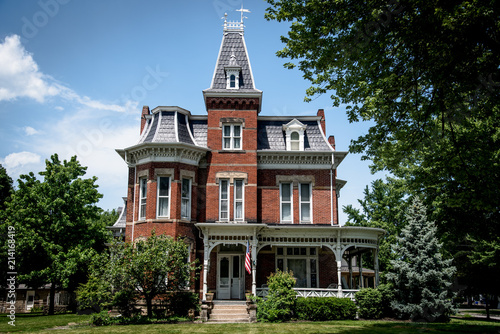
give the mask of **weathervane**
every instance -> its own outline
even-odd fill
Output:
[[[242,2],[241,9],[239,9],[235,10],[241,12],[241,24],[243,24],[243,20],[244,18],[248,18],[243,15],[243,13],[251,13],[251,11],[247,9],[245,9],[243,8],[243,4]]]
[[[233,31],[237,30],[243,32],[244,28],[244,23],[243,25],[244,18],[248,18],[243,14],[246,13],[251,13],[251,11],[243,8],[243,3],[240,9],[235,10],[241,12],[241,18],[240,22],[234,21],[228,22],[227,19],[228,15],[229,14],[225,13],[223,18],[220,19],[224,19],[224,31],[233,30]]]

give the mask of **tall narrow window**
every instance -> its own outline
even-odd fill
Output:
[[[300,136],[298,132],[294,131],[295,132],[292,132],[290,136],[290,140],[291,150],[296,151],[300,150]]]
[[[158,198],[157,201],[157,217],[169,217],[169,212],[170,212],[169,208],[170,186],[170,177],[158,177],[157,184],[158,188],[157,193]]]
[[[311,206],[311,184],[309,183],[303,183],[299,184],[299,190],[300,194],[299,198],[300,202],[300,219],[301,223],[311,223],[311,211],[312,213]]]
[[[237,221],[243,221],[244,219],[244,181],[242,180],[235,180],[234,183],[234,220]]]
[[[292,209],[292,183],[281,183],[280,186],[280,200],[281,222],[284,223],[291,223],[293,222]]]
[[[235,88],[236,86],[236,79],[235,75],[231,75],[230,78],[230,88]]]
[[[189,179],[182,179],[181,200],[181,218],[190,220],[191,218],[191,180]]]
[[[219,220],[222,221],[229,221],[229,180],[225,179],[221,180],[219,185],[220,189],[219,202]]]
[[[147,178],[140,178],[139,183],[139,199],[140,197],[139,204],[140,205],[139,212],[139,219],[142,220],[146,218],[146,209],[147,189]]]
[[[232,124],[228,125],[224,125],[223,128],[223,149],[228,149],[226,150],[235,149],[241,149],[241,125],[239,124]]]

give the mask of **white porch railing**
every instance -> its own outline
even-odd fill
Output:
[[[341,295],[339,295],[339,290],[330,288],[294,288],[297,294],[297,297],[337,297],[350,298],[351,300],[355,300],[355,293],[359,291],[359,289],[343,289]],[[268,288],[257,288],[256,293],[258,297],[265,297],[268,293]]]

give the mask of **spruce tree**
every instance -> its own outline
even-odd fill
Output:
[[[391,261],[393,269],[387,276],[388,281],[393,283],[395,291],[395,298],[391,305],[398,317],[412,320],[429,322],[449,320],[449,315],[453,313],[452,293],[450,288],[452,284],[452,278],[456,270],[451,263],[453,259],[444,259],[440,251],[441,246],[436,236],[436,228],[434,222],[427,220],[426,209],[419,199],[415,198],[409,208],[406,225],[397,241],[394,250],[399,256],[396,260]]]

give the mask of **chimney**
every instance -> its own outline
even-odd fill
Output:
[[[143,106],[141,117],[141,122],[140,133],[142,134],[144,127],[146,123],[146,119],[145,115],[149,115],[150,113],[149,106]]]
[[[328,141],[330,145],[331,145],[334,150],[335,150],[335,139],[333,135],[331,135],[328,137]]]
[[[325,118],[324,109],[318,109],[317,116],[321,116],[320,125],[321,123],[322,130],[325,135],[326,135],[326,131]]]

